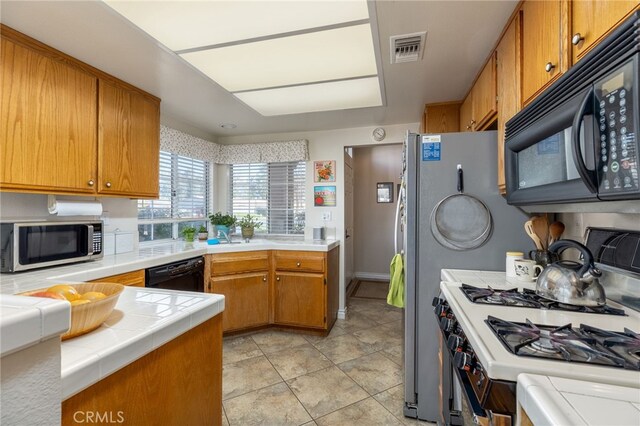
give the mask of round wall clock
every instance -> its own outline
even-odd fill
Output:
[[[379,127],[373,130],[373,137],[375,141],[381,141],[385,138],[386,134],[385,130],[381,127]]]

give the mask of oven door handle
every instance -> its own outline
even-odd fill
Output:
[[[86,225],[87,227],[88,240],[87,243],[88,247],[87,248],[87,255],[89,256],[94,254],[93,248],[94,226],[92,225]]]
[[[584,183],[591,193],[597,193],[596,174],[595,170],[589,170],[584,162],[582,150],[580,144],[580,131],[582,127],[583,118],[593,104],[594,90],[592,85],[581,102],[572,124],[572,149],[573,159],[579,175]]]

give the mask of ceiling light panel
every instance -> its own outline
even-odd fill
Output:
[[[182,54],[182,57],[219,84],[231,92],[356,77],[376,75],[377,69],[370,24],[354,26],[231,46]]]
[[[234,95],[264,116],[270,116],[312,112],[381,106],[382,102],[378,77],[370,77],[359,79],[315,84],[282,88],[236,93]]]
[[[175,51],[261,37],[360,20],[369,18],[366,0],[334,1],[336,0],[287,1],[142,1],[104,0],[105,3],[170,49]]]

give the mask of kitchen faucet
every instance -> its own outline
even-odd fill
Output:
[[[222,234],[228,243],[231,244],[232,242],[230,237],[228,233],[223,230],[219,230],[219,233],[223,233]]]

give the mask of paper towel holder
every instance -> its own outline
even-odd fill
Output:
[[[91,201],[81,201],[57,200],[55,195],[48,195],[47,209],[50,215],[63,216],[100,216],[102,213],[102,206],[101,202],[97,200]]]

